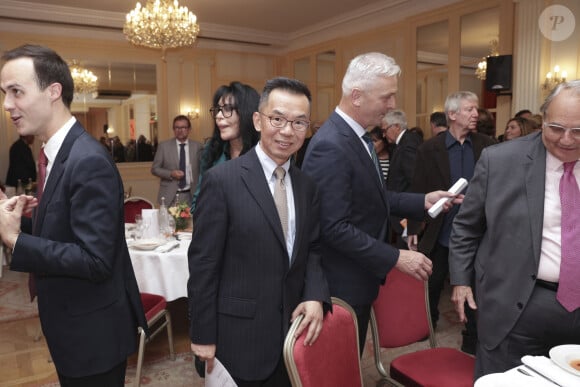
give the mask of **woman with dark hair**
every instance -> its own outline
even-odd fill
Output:
[[[235,81],[227,85],[220,86],[214,94],[210,112],[214,120],[214,130],[212,136],[205,144],[201,158],[199,181],[192,201],[191,210],[193,214],[201,185],[202,177],[205,171],[217,164],[236,158],[250,150],[259,140],[259,133],[255,130],[253,122],[253,113],[257,111],[260,97],[257,91],[250,86]]]

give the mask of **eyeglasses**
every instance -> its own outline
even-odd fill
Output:
[[[544,123],[543,126],[545,128],[549,128],[551,132],[559,136],[563,136],[565,132],[570,131],[572,136],[576,139],[580,139],[580,128],[567,128],[558,124],[552,123]]]
[[[173,129],[176,130],[188,130],[191,128],[188,126],[174,126]]]
[[[236,106],[229,104],[224,104],[226,105],[221,105],[215,106],[209,109],[210,113],[214,119],[215,119],[220,111],[221,111],[224,118],[228,118],[232,116],[234,110],[238,109],[237,108]]]
[[[261,112],[258,112],[262,115],[268,118],[272,126],[278,128],[284,128],[289,122],[293,130],[301,132],[305,131],[310,125],[310,121],[303,119],[299,119],[291,121],[282,116],[275,115],[271,116],[265,114]]]

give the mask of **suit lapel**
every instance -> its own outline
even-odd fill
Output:
[[[524,156],[523,167],[525,170],[525,183],[528,211],[530,219],[531,235],[534,260],[539,264],[540,251],[541,247],[544,209],[546,159],[546,150],[542,142],[540,134],[532,142],[528,153]]]
[[[375,165],[367,150],[361,140],[354,131],[343,118],[335,112],[331,115],[331,119],[341,134],[347,138],[347,146],[350,148],[346,151],[357,156],[360,162],[360,168],[354,172],[368,174],[374,185],[379,191],[386,207],[387,203],[386,189],[379,179]]]
[[[42,198],[37,213],[37,217],[34,223],[34,230],[33,234],[37,235],[41,227],[46,212],[47,204],[51,201],[52,197],[66,167],[66,163],[72,147],[76,140],[84,131],[78,120],[72,127],[66,136],[62,144],[52,165],[50,173],[46,181],[45,187],[43,191]]]
[[[435,153],[434,158],[436,166],[440,173],[443,179],[445,186],[450,185],[451,178],[450,174],[449,155],[445,143],[446,134],[436,137],[435,149]]]
[[[306,213],[307,205],[307,200],[309,200],[304,193],[303,184],[302,186],[303,181],[297,176],[298,174],[297,168],[291,165],[289,171],[292,182],[295,210],[295,233],[293,253],[291,259],[291,265],[294,261],[299,250],[300,243],[304,237],[304,233],[307,228],[306,219],[308,214]]]
[[[261,209],[265,217],[270,225],[287,256],[287,250],[282,228],[276,207],[268,183],[265,178],[263,170],[253,147],[242,161],[242,165],[241,178],[249,192],[254,198],[256,203]],[[286,259],[285,265],[288,266],[288,259]]]

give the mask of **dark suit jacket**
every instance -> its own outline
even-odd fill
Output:
[[[316,300],[330,303],[328,288],[320,264],[319,231],[319,201],[315,185],[298,168],[291,166],[289,172],[291,177],[296,211],[296,235],[291,261],[288,255],[282,229],[274,201],[254,147],[247,153],[235,159],[215,166],[207,171],[203,179],[197,206],[194,215],[194,234],[188,251],[190,276],[188,284],[191,323],[190,330],[191,342],[198,344],[217,344],[216,356],[235,377],[245,380],[263,380],[273,372],[281,356],[285,335],[289,328],[291,313],[301,301]]]
[[[403,134],[399,142],[395,147],[390,159],[389,173],[387,181],[387,189],[391,191],[400,192],[409,192],[412,181],[415,165],[415,161],[418,147],[424,140],[416,133],[412,132],[407,129]],[[403,227],[399,224],[402,218],[391,216],[391,225],[394,231],[400,235],[403,231]]]
[[[70,377],[86,376],[107,371],[124,360],[136,350],[137,325],[147,327],[137,285],[124,236],[123,209],[123,185],[115,164],[103,146],[94,139],[76,122],[67,135],[55,159],[40,203],[35,215],[35,224],[32,234],[22,233],[17,240],[11,263],[11,270],[35,273],[41,324],[54,363],[58,372]]]
[[[539,265],[543,225],[546,158],[546,150],[541,139],[541,133],[535,133],[528,136],[502,143],[484,150],[477,164],[463,203],[454,221],[450,241],[449,265],[452,285],[475,285],[478,310],[478,338],[485,347],[490,350],[498,346],[511,330],[520,316],[532,294]]]
[[[451,181],[449,161],[449,155],[445,143],[446,135],[442,134],[434,137],[426,141],[418,148],[415,166],[415,171],[411,188],[411,192],[421,192],[425,193],[437,190],[448,190],[451,186]],[[428,256],[429,256],[435,245],[444,220],[444,213],[433,219],[427,216],[424,232],[419,242],[418,250]],[[488,146],[495,144],[495,142],[491,137],[477,133],[470,133],[474,152],[474,156],[476,163],[479,158],[483,149]],[[408,224],[408,231],[409,235],[416,235],[420,233],[421,222],[411,221]]]
[[[389,271],[397,262],[400,251],[387,243],[389,216],[391,212],[400,216],[422,219],[424,215],[424,195],[404,193],[388,193],[377,177],[377,172],[372,160],[360,139],[345,121],[334,111],[310,142],[302,168],[318,184],[321,200],[321,225],[323,244],[323,266],[332,295],[343,299],[352,305],[368,305],[377,297],[379,287]]]
[[[16,187],[18,183],[18,179],[20,179],[23,185],[27,184],[29,179],[32,181],[36,181],[36,164],[31,149],[22,138],[21,138],[10,146],[9,157],[9,166],[6,179],[6,185]]]
[[[178,189],[179,180],[175,180],[171,178],[171,171],[179,169],[179,157],[175,138],[161,142],[158,146],[152,166],[151,171],[153,175],[160,177],[160,186],[158,194],[158,203],[161,203],[161,198],[165,197],[165,203],[169,205],[174,199]],[[192,194],[196,189],[200,171],[200,159],[203,147],[201,143],[188,139],[189,159],[192,174],[190,188]]]

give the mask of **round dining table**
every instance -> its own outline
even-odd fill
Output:
[[[191,240],[180,240],[178,246],[166,252],[162,252],[163,246],[157,249],[147,250],[140,250],[129,246],[130,255],[140,292],[155,294],[164,296],[167,301],[172,301],[182,297],[187,297],[187,282],[189,277],[189,273],[187,251]]]

